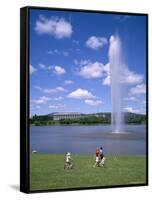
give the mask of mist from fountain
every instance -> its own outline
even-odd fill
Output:
[[[121,79],[122,79],[123,68],[122,59],[122,46],[121,41],[118,35],[116,35],[110,37],[109,56],[110,71],[111,85],[111,106],[112,104],[111,118],[112,132],[115,133],[123,133],[124,129],[124,120],[123,107],[122,103],[123,101],[123,97],[122,93],[123,93],[122,83]]]

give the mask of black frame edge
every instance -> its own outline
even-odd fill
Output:
[[[149,28],[148,30],[149,24],[149,16],[150,15],[146,14],[146,146],[147,144],[146,149],[146,182],[148,186],[149,184],[149,80],[148,76],[149,70],[149,42],[148,44],[149,38]]]
[[[29,153],[28,155],[29,143],[28,124],[28,113],[29,115],[28,108],[28,81],[28,32],[28,23],[27,25],[28,19],[28,8],[26,7],[20,9],[20,191],[25,193],[29,193]]]
[[[82,8],[84,9],[80,8],[73,8],[57,7],[52,7],[54,6],[50,7],[34,6],[27,6],[23,8],[32,9],[38,10],[37,9],[45,10],[64,11],[79,12],[95,13],[104,13],[111,14],[126,15],[130,15],[137,16],[135,15],[144,16],[148,15],[148,13],[142,12],[133,12],[129,11],[131,12],[120,11],[106,10],[107,11],[103,10],[88,9],[86,8],[87,9]]]

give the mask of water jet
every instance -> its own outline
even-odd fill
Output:
[[[123,107],[122,104],[123,100],[122,95],[122,75],[123,71],[122,54],[122,48],[121,41],[118,35],[116,35],[110,37],[109,56],[110,71],[111,85],[111,103],[112,107],[111,114],[111,118],[112,132],[115,133],[121,133],[125,131],[123,129],[124,121]]]

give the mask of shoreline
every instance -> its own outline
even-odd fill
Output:
[[[40,127],[45,126],[111,126],[111,124],[100,124],[96,123],[98,124],[58,124],[44,125],[36,125],[30,124],[30,127],[39,127],[42,126]],[[133,123],[129,123],[127,124],[123,124],[126,125],[146,125],[146,123],[139,124]]]

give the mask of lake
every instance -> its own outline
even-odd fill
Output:
[[[77,125],[65,126],[61,126],[36,126],[30,127],[30,151],[35,150],[41,153],[56,153],[56,154],[69,152],[73,153],[84,154],[94,154],[96,148],[102,146],[106,155],[142,155],[146,154],[146,125],[125,125],[125,133],[119,134],[111,133],[111,126],[107,125],[91,125],[83,126]]]

